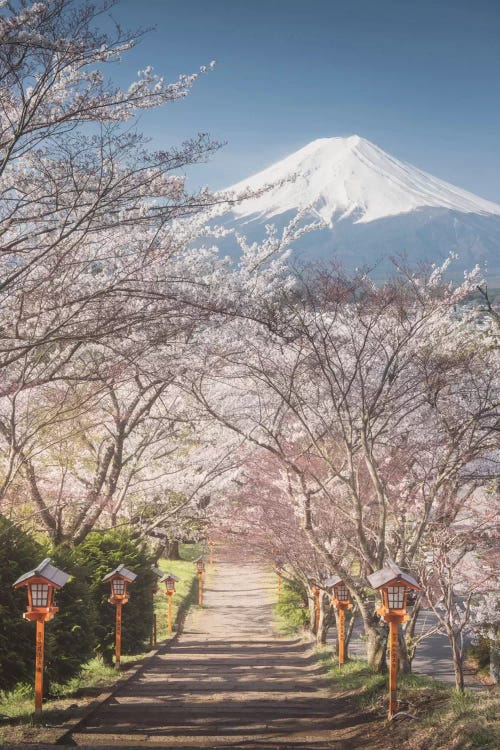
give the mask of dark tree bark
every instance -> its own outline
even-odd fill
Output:
[[[168,540],[165,546],[165,556],[170,560],[181,560],[179,549],[179,540]]]

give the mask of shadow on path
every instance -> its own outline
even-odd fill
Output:
[[[368,725],[375,720],[369,715],[354,715],[349,700],[330,696],[318,661],[308,645],[296,638],[280,639],[272,631],[272,602],[275,582],[257,563],[218,563],[212,585],[206,587],[204,609],[195,608],[189,613],[182,638],[168,651],[160,652],[139,675],[126,684],[116,695],[91,715],[66,743],[90,747],[101,745],[128,747],[224,748],[281,748],[307,748],[349,750],[369,746]]]

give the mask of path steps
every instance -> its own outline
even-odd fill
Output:
[[[297,638],[280,638],[272,630],[272,601],[275,595],[275,577],[256,562],[237,563],[229,559],[218,563],[206,587],[203,610],[195,608],[189,613],[182,636],[170,649],[159,653],[142,671],[92,714],[63,743],[89,748],[98,746],[182,748],[186,750],[197,748],[238,748],[266,750],[316,749],[355,750],[369,745],[369,723],[374,719],[368,715],[354,715],[352,704],[346,699],[333,698],[329,692],[320,666],[310,646]]]

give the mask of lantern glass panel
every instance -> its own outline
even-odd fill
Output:
[[[167,580],[166,585],[167,590],[173,590],[174,588],[174,582],[172,581],[168,581]]]
[[[405,594],[406,590],[404,586],[388,586],[387,591],[388,605],[389,609],[404,609],[405,603]]]
[[[349,597],[349,594],[346,586],[342,585],[336,587],[336,591],[338,600],[341,601],[348,601]]]
[[[204,563],[202,561],[198,561],[197,564],[198,570],[203,570],[204,568]]]
[[[32,607],[47,607],[49,602],[49,585],[42,583],[33,583],[30,584],[32,603]]]
[[[113,594],[119,596],[120,596],[124,595],[125,591],[125,580],[120,578],[117,578],[112,580],[112,584]]]

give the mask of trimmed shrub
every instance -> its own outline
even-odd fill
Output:
[[[0,515],[0,690],[7,690],[22,682],[33,682],[34,674],[35,634],[35,624],[22,620],[22,613],[26,611],[27,603],[26,587],[14,591],[12,585],[17,578],[31,569],[43,559],[45,553],[43,549],[36,541],[13,525],[8,519]]]
[[[91,574],[87,566],[81,564],[79,550],[61,547],[50,553],[54,565],[73,576],[63,588],[56,593],[56,601],[59,611],[48,624],[45,631],[45,639],[46,689],[52,681],[64,683],[79,673],[82,666],[93,656],[96,639],[96,629],[98,618],[96,603],[90,586]]]
[[[307,626],[309,622],[309,611],[307,603],[307,594],[303,584],[296,578],[291,580],[284,580],[282,584],[280,601],[275,606],[275,611],[283,620],[286,627],[293,631],[299,631]]]
[[[103,585],[102,578],[121,563],[137,575],[137,579],[129,587],[130,599],[123,609],[122,632],[122,654],[133,654],[144,650],[145,641],[149,639],[152,625],[153,605],[153,588],[156,582],[151,566],[152,562],[145,545],[133,539],[132,530],[113,529],[107,531],[90,533],[75,551],[81,565],[88,570],[91,593],[97,609],[96,636],[96,652],[101,654],[106,663],[111,663],[114,653],[115,631],[115,607],[108,602],[110,591],[109,583]]]

